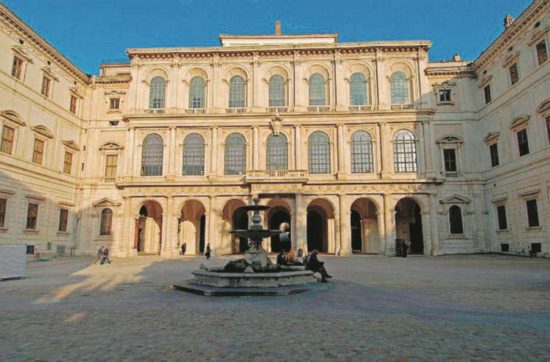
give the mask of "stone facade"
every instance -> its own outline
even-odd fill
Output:
[[[36,245],[41,251],[60,246],[79,254],[93,254],[100,245],[109,245],[114,255],[158,254],[176,256],[184,243],[188,254],[199,254],[207,242],[217,255],[243,251],[245,242],[228,234],[233,227],[245,227],[248,219],[237,210],[256,196],[272,208],[265,218],[266,227],[278,227],[282,221],[291,225],[292,245],[283,245],[276,239],[263,244],[273,251],[290,246],[306,251],[315,248],[342,256],[355,252],[394,255],[396,238],[410,240],[412,252],[428,255],[498,251],[526,252],[531,246],[550,253],[550,148],[549,17],[550,1],[536,0],[514,21],[509,19],[504,32],[474,61],[429,62],[429,41],[337,42],[337,34],[283,35],[257,36],[220,35],[221,47],[205,48],[127,49],[129,63],[101,64],[100,76],[87,76],[1,4],[0,110],[3,142],[0,157],[0,202],[4,203],[0,243]]]

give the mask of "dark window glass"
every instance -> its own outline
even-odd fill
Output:
[[[47,97],[50,97],[50,91],[51,83],[51,79],[46,76],[43,76],[42,88],[41,89],[41,94]]]
[[[540,226],[539,221],[538,211],[537,204],[537,199],[534,199],[526,201],[527,212],[528,216],[528,226],[531,227],[536,227]]]
[[[537,55],[538,65],[540,65],[544,63],[548,59],[546,43],[545,40],[543,40],[536,45],[536,49]]]
[[[325,84],[325,79],[320,73],[316,73],[311,75],[309,79],[309,106],[319,106],[326,105]]]
[[[267,170],[288,170],[288,144],[286,136],[281,133],[277,135],[273,134],[268,136],[267,143]]]
[[[353,73],[350,78],[350,104],[353,106],[367,105],[367,83],[365,75],[361,73]]]
[[[445,171],[450,172],[456,172],[457,170],[456,154],[456,150],[454,149],[445,149],[443,150],[444,154],[444,157]]]
[[[164,78],[160,76],[155,76],[151,81],[149,99],[149,109],[163,109],[165,105],[165,86],[166,82]]]
[[[485,103],[487,104],[491,102],[491,92],[490,85],[488,85],[484,87],[484,91]]]
[[[451,102],[451,90],[449,89],[440,89],[438,93],[439,95],[439,102],[442,103],[447,103]]]
[[[494,167],[499,165],[498,144],[496,143],[489,145],[490,150],[491,162],[491,166]]]
[[[205,81],[201,76],[196,76],[191,79],[190,83],[189,102],[189,107],[196,109],[205,108]]]
[[[110,109],[112,110],[116,110],[120,108],[120,98],[110,98]]]
[[[186,136],[184,140],[183,155],[183,175],[204,175],[205,149],[204,140],[202,136],[198,134],[191,134]]]
[[[100,227],[100,235],[111,235],[112,233],[112,218],[113,214],[111,209],[103,209],[101,214]]]
[[[67,231],[68,217],[68,210],[66,209],[60,209],[59,220],[59,224],[58,231],[65,232]]]
[[[74,114],[76,114],[77,104],[77,97],[72,95],[71,94],[70,101],[70,112]]]
[[[373,172],[373,155],[372,140],[370,134],[365,131],[357,131],[352,135],[351,150],[351,159],[352,173],[368,173]]]
[[[408,84],[407,76],[402,72],[398,71],[393,73],[391,77],[391,104],[394,105],[406,104],[409,103]]]
[[[30,229],[32,230],[36,229],[37,222],[38,204],[29,203],[28,205],[27,218],[26,225],[26,229]]]
[[[225,167],[225,175],[243,175],[246,170],[246,145],[245,140],[243,136],[237,133],[233,133],[227,137],[225,145],[225,153],[224,157]]]
[[[456,206],[452,206],[449,210],[450,230],[451,234],[463,234],[463,227],[462,216],[460,207]]]
[[[269,106],[273,107],[280,106],[285,106],[285,82],[284,78],[280,75],[274,75],[270,78],[269,85]]]
[[[519,81],[519,77],[518,66],[516,62],[509,67],[509,70],[511,82],[512,85],[516,84]]]
[[[310,135],[308,142],[308,159],[309,173],[314,174],[325,174],[330,173],[330,144],[328,136],[324,133],[319,131],[316,131]]]
[[[16,78],[20,80],[21,80],[22,75],[23,61],[22,59],[16,56],[15,56],[13,60],[12,66],[12,70],[11,75]]]
[[[7,200],[5,199],[0,199],[0,227],[4,227],[5,223],[6,210],[7,204]]]
[[[163,141],[161,137],[157,134],[150,134],[145,137],[143,144],[142,155],[142,176],[158,176],[162,175],[163,157]]]
[[[546,116],[546,121],[547,133],[548,141],[550,144],[550,116],[549,116],[547,118]]]
[[[230,78],[229,95],[229,107],[235,107],[240,108],[245,107],[245,90],[246,92],[245,82],[244,78],[238,75],[237,75]]]
[[[497,206],[498,227],[499,229],[500,230],[505,230],[509,227],[507,227],[507,223],[506,210],[504,205],[499,205],[501,206]]]
[[[528,140],[527,129],[523,129],[519,131],[518,130],[517,134],[519,153],[519,155],[522,156],[528,154],[529,154],[529,147]]]

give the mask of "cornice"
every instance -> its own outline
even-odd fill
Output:
[[[509,27],[487,47],[473,63],[473,69],[477,70],[484,66],[488,62],[496,56],[496,54],[504,48],[529,25],[530,25],[535,18],[542,13],[550,8],[550,0],[536,0],[531,3]]]
[[[435,63],[428,63],[425,72],[426,76],[445,76],[464,77],[468,77],[475,78],[476,76],[471,63],[463,62],[457,63],[453,62],[449,62],[449,64],[445,64],[444,62],[437,62]]]
[[[70,74],[82,82],[88,84],[91,78],[83,72],[48,42],[9,9],[4,4],[0,3],[0,21],[4,21],[9,26],[22,35],[27,40],[46,54],[62,68],[66,70]]]

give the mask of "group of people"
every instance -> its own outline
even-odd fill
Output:
[[[101,264],[99,265],[103,265],[106,261],[107,262],[111,265],[111,261],[109,257],[109,250],[107,247],[103,246],[101,246],[97,253],[96,258],[96,259],[94,262],[94,264],[99,262]]]
[[[318,257],[319,252],[316,248],[302,258],[302,262],[299,262],[296,257],[296,252],[292,247],[287,253],[283,248],[277,256],[276,264],[283,265],[304,265],[307,269],[320,274],[322,282],[328,282],[328,279],[333,278],[327,271],[324,265],[324,262],[320,261]]]

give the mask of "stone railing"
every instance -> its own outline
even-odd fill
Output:
[[[330,106],[308,106],[307,108],[308,112],[326,112],[330,110]]]
[[[248,110],[247,109],[246,107],[228,107],[230,108],[226,108],[226,113],[244,113]]]
[[[184,110],[186,113],[197,114],[202,114],[206,113],[206,109],[204,108],[188,108]]]
[[[353,106],[349,106],[349,111],[357,112],[358,111],[369,111],[373,110],[373,106],[371,105],[355,105]]]
[[[391,110],[411,110],[415,109],[414,105],[412,104],[394,104],[396,105],[391,105]]]
[[[271,106],[266,108],[267,112],[274,113],[284,113],[288,112],[288,107],[284,106]]]
[[[247,172],[246,178],[250,181],[253,180],[273,182],[278,182],[282,180],[305,180],[307,177],[307,170],[252,170]]]
[[[160,114],[165,113],[165,109],[163,108],[150,108],[145,110],[145,113]]]

